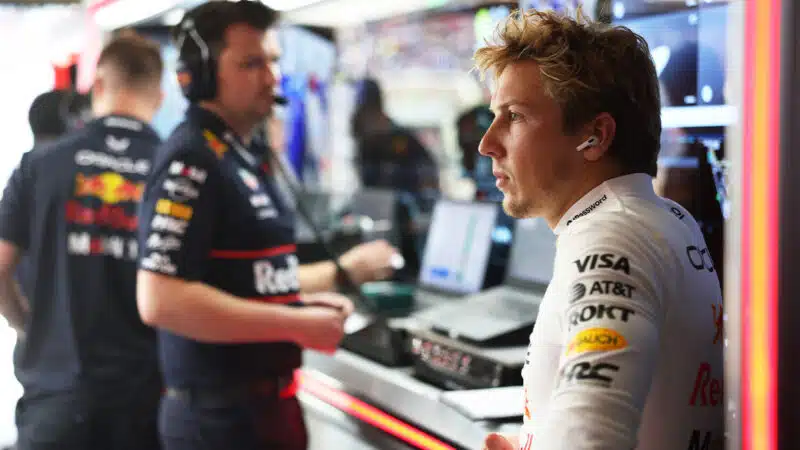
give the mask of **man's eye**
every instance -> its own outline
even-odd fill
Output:
[[[513,112],[509,112],[508,114],[509,120],[513,122],[518,120],[522,117],[517,113]]]
[[[265,64],[265,60],[261,58],[252,58],[254,59],[249,59],[242,62],[241,67],[247,69],[257,69],[263,67]]]

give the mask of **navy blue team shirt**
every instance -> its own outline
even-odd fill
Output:
[[[24,252],[26,263],[24,291],[32,308],[25,340],[18,342],[15,354],[16,375],[28,395],[72,389],[84,385],[112,388],[124,380],[125,386],[135,388],[138,383],[159,383],[155,332],[141,322],[136,305],[135,288],[138,251],[136,207],[141,198],[160,138],[149,125],[131,117],[109,116],[92,121],[79,131],[26,153],[8,181],[0,205],[0,238],[14,244]]]
[[[139,239],[142,250],[139,263],[140,269],[195,282],[202,282],[248,301],[297,305],[299,289],[293,213],[281,198],[265,158],[266,147],[257,141],[246,147],[220,117],[200,107],[190,107],[186,119],[174,132],[160,150],[141,205]],[[175,388],[215,387],[255,381],[289,374],[302,363],[301,349],[293,343],[210,344],[200,342],[160,329],[159,336],[161,365],[166,385]]]

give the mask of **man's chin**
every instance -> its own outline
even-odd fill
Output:
[[[529,207],[521,202],[517,199],[510,195],[505,192],[502,204],[504,210],[507,215],[513,218],[518,219],[526,218],[531,216],[531,212]]]

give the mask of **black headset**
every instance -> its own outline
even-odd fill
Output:
[[[185,96],[191,102],[195,102],[215,98],[217,89],[217,66],[210,47],[200,34],[195,23],[195,19],[189,17],[182,21],[176,40],[176,44],[179,54],[177,68],[178,81]]]
[[[194,17],[185,17],[179,26],[176,43],[179,54],[177,68],[177,75],[179,84],[186,98],[193,103],[214,98],[217,93],[217,63],[210,46],[199,31]],[[274,99],[276,105],[284,105],[289,102],[284,96],[276,95]]]

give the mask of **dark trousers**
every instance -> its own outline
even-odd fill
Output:
[[[246,397],[233,398],[225,402],[209,402],[195,401],[190,397],[178,397],[167,395],[162,398],[159,422],[159,427],[163,450],[306,450],[308,439],[301,407],[296,397],[280,398],[274,395],[263,395],[253,394]]]
[[[102,394],[72,391],[54,393],[24,394],[17,404],[16,419],[18,433],[17,450],[160,450],[157,428],[158,404],[160,397],[160,388],[143,392],[136,388],[132,392],[121,392],[119,396],[107,393]]]

